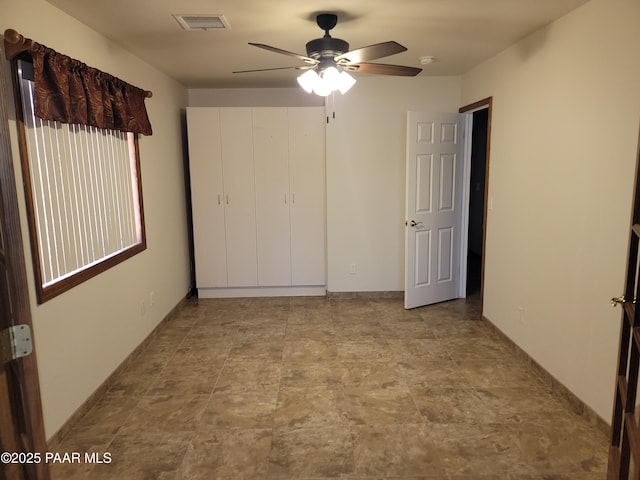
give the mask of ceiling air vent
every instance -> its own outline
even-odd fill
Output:
[[[224,15],[198,14],[186,15],[188,14],[173,14],[174,17],[182,27],[185,30],[190,31],[197,30],[224,29],[230,29],[230,26]]]

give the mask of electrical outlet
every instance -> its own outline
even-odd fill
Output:
[[[140,301],[140,312],[141,316],[144,316],[146,313],[146,307],[144,299]]]
[[[349,274],[352,275],[358,274],[357,273],[357,268],[356,264],[350,264],[349,270]]]
[[[155,302],[155,291],[154,293],[153,291],[149,293],[149,306],[152,307],[154,306]]]
[[[524,307],[520,306],[518,306],[517,309],[519,314],[519,318],[521,322],[524,322],[525,320],[524,311]]]

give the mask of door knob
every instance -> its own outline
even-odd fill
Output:
[[[625,304],[626,302],[625,296],[623,295],[619,297],[612,297],[611,300],[611,305],[614,307],[618,305],[619,304]]]
[[[627,301],[624,295],[623,295],[619,297],[615,297],[611,298],[611,305],[615,307],[615,306],[619,304],[623,304],[627,303]],[[636,300],[635,296],[632,303],[635,304],[637,299]]]
[[[422,222],[417,222],[414,220],[410,220],[412,221],[406,221],[405,224],[406,225],[413,227],[417,226],[422,224]]]

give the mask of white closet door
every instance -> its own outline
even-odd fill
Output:
[[[222,160],[220,146],[220,127],[219,110],[214,108],[187,108],[189,156],[194,238],[194,252],[196,264],[196,286],[200,288],[227,287],[227,273],[225,235],[225,218],[223,196]]]
[[[289,221],[289,208],[291,199],[289,189],[288,139],[287,108],[254,108],[253,113],[253,132],[254,158],[256,173],[256,202],[258,281],[258,286],[291,286],[290,230]]]
[[[296,285],[326,285],[325,208],[325,116],[323,107],[301,107],[288,109],[290,174],[291,182],[291,237],[292,283]]]
[[[238,287],[253,286],[257,285],[255,195],[254,190],[255,179],[254,174],[251,108],[220,108],[221,149],[224,184],[225,191],[223,201],[225,209],[225,220],[228,287]]]

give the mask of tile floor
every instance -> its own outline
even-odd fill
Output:
[[[459,300],[405,312],[399,299],[272,298],[189,301],[156,335],[134,365],[119,376],[108,391],[61,443],[57,452],[110,452],[111,464],[69,464],[52,466],[53,480],[188,480],[319,479],[380,480],[384,479],[425,480],[593,480],[605,478],[608,438],[548,392],[536,375],[512,355],[481,321],[476,300]]]

